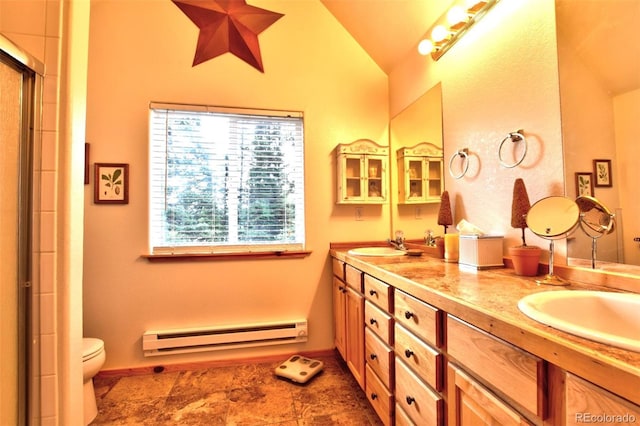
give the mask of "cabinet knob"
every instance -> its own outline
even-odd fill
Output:
[[[378,357],[377,356],[375,353],[371,353],[370,355],[370,359],[373,360],[374,360]]]
[[[405,353],[406,358],[409,358],[415,353],[409,349],[407,349],[406,348]]]
[[[373,318],[370,318],[370,321],[369,321],[371,325],[373,325],[377,323],[377,320]]]
[[[372,297],[373,296],[377,294],[378,293],[374,290],[370,290],[369,293]]]
[[[408,311],[406,311],[405,314],[405,318],[408,319],[412,318],[415,315],[412,312]]]
[[[376,393],[371,393],[370,396],[372,400],[378,399],[376,398],[378,397]]]
[[[407,404],[411,405],[415,402],[415,398],[411,397],[412,396],[407,396],[406,399]]]

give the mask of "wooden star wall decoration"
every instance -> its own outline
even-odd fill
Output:
[[[284,15],[279,13],[273,12],[246,4],[246,0],[172,0],[176,5],[200,30],[194,60],[192,66],[195,66],[203,62],[229,52],[256,68],[264,73],[263,65],[257,36]]]

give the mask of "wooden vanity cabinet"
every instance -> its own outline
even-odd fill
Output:
[[[449,358],[448,375],[448,407],[450,424],[462,425],[505,424],[526,424],[540,422],[546,418],[547,410],[547,394],[544,361],[453,316],[447,315],[447,350]]]
[[[354,376],[365,390],[367,397],[385,425],[554,425],[566,426],[593,423],[640,424],[640,406],[536,356],[513,344],[417,298],[343,262],[333,259],[334,285],[334,307],[336,326],[336,346],[347,362]]]
[[[567,373],[565,383],[565,426],[577,426],[587,423],[610,424],[640,424],[640,406],[625,400],[571,373]]]
[[[455,365],[448,364],[448,373],[449,396],[448,405],[448,425],[465,426],[496,425],[530,425],[529,421],[503,402],[490,391]]]
[[[366,373],[366,395],[384,425],[394,425],[394,402],[393,391],[395,383],[394,353],[392,347],[394,339],[393,328],[393,319],[390,313],[392,298],[391,287],[387,284],[364,273],[365,321],[365,351]]]
[[[388,147],[382,146],[368,139],[361,139],[348,144],[341,144],[336,147],[337,163],[337,204],[383,204],[387,202],[388,185],[387,181]]]
[[[337,349],[345,361],[348,367],[361,388],[365,389],[364,339],[364,298],[362,294],[362,272],[349,265],[345,265],[344,274],[344,281],[334,274],[333,281],[333,296],[334,310],[335,344]]]
[[[444,357],[438,348],[443,345],[443,312],[424,302],[402,291],[394,289],[394,317],[395,321],[394,334],[395,339],[394,343],[396,378],[396,403],[402,410],[401,416],[406,416],[411,423],[418,424],[443,425],[445,421],[444,399],[440,391],[444,391],[444,376],[443,363]]]

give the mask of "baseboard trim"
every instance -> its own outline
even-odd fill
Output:
[[[119,369],[102,370],[95,376],[101,378],[110,378],[152,374],[157,374],[165,372],[188,371],[216,367],[221,367],[249,363],[260,363],[284,361],[294,354],[298,354],[310,358],[332,356],[340,356],[335,349],[326,349],[328,350],[292,352],[284,354],[265,356],[250,358],[239,358],[185,363],[167,364],[160,364],[149,366]]]

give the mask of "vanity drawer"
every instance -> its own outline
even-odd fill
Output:
[[[416,425],[409,417],[406,413],[396,401],[394,416],[395,418],[395,426],[416,426]]]
[[[393,294],[391,286],[369,275],[365,274],[364,277],[364,294],[366,298],[384,310],[389,312],[393,312],[393,308],[392,304],[393,298]]]
[[[401,407],[412,421],[416,424],[421,425],[443,425],[444,417],[444,402],[442,397],[434,392],[425,384],[396,356],[395,364],[396,380],[396,400]]]
[[[375,306],[368,299],[365,302],[365,316],[364,316],[366,325],[380,337],[386,344],[391,345],[393,344],[393,321],[391,316]]]
[[[393,424],[393,410],[394,406],[393,401],[393,396],[381,381],[371,367],[367,364],[366,371],[366,394],[368,399],[385,426],[389,426]]]
[[[353,289],[362,294],[362,279],[363,273],[359,270],[355,268],[348,264],[345,264],[345,280],[347,284]]]
[[[367,365],[374,370],[386,387],[390,389],[393,388],[393,373],[394,363],[393,365],[394,354],[393,350],[382,342],[368,327],[365,331],[365,356]]]
[[[443,355],[419,339],[405,328],[397,323],[395,326],[395,348],[396,354],[428,384],[438,391],[442,391],[444,382],[444,372]]]
[[[396,290],[394,296],[394,315],[397,323],[400,323],[415,334],[427,342],[437,347],[442,347],[443,337],[442,339],[443,329],[442,320],[443,316],[443,312],[401,291]]]
[[[343,281],[345,280],[345,263],[342,261],[338,259],[334,258],[332,258],[332,266],[333,274],[339,278]]]
[[[544,381],[544,361],[520,349],[454,317],[449,314],[447,322],[447,346],[448,354],[485,382],[513,400],[531,413],[545,419],[546,387]]]

